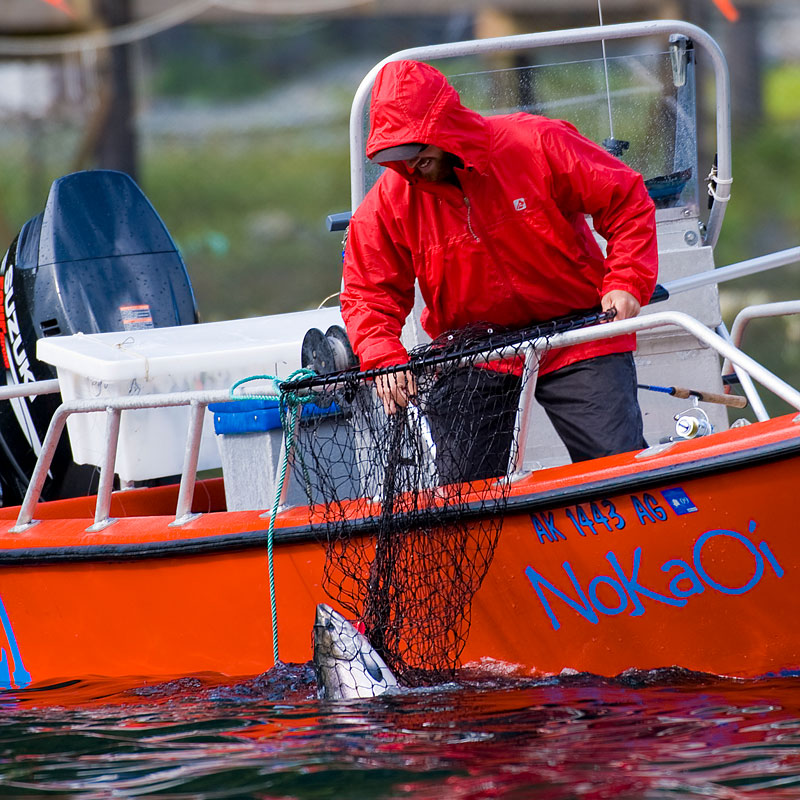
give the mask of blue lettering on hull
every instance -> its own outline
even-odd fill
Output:
[[[602,616],[615,616],[627,611],[631,617],[645,615],[649,605],[655,603],[682,608],[693,595],[698,595],[710,590],[726,595],[743,595],[751,591],[763,580],[768,568],[779,580],[786,573],[765,541],[756,544],[747,536],[735,530],[713,529],[705,532],[697,538],[692,548],[691,562],[678,558],[668,560],[659,568],[670,576],[666,593],[641,583],[639,576],[642,557],[642,547],[635,547],[629,568],[623,565],[613,550],[608,551],[605,556],[613,575],[602,574],[593,577],[584,588],[569,561],[564,561],[562,567],[571,585],[571,594],[560,589],[531,566],[526,567],[525,572],[555,631],[562,626],[554,604],[562,603],[592,624],[598,624]],[[753,561],[752,571],[742,575],[735,585],[724,583],[713,575],[713,564],[706,564],[703,558],[704,548],[711,540],[723,537],[741,545]],[[640,504],[642,513],[657,515],[656,507],[648,501],[652,496],[645,495],[646,500]],[[748,532],[751,536],[755,533],[756,523],[751,521]],[[603,601],[598,595],[598,587],[605,587]]]
[[[31,675],[24,666],[20,650],[9,618],[1,598],[0,599],[0,624],[4,633],[9,652],[4,647],[0,646],[0,689],[24,688],[32,682]]]
[[[550,544],[565,541],[575,533],[583,538],[611,534],[626,527],[627,521],[613,500],[607,499],[571,506],[555,512],[533,512],[529,515],[533,531],[539,543]],[[640,526],[648,526],[667,521],[670,517],[669,511],[678,516],[698,512],[697,507],[682,487],[673,487],[660,491],[663,502],[653,494],[646,492],[640,495],[629,495],[631,508]]]

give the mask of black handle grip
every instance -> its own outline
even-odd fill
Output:
[[[345,230],[348,226],[353,213],[349,212],[341,212],[328,215],[326,219],[326,226],[328,231],[332,232]]]
[[[659,302],[667,300],[670,296],[670,294],[666,287],[661,284],[656,284],[655,288],[648,302],[648,305]]]

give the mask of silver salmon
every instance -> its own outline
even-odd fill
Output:
[[[326,604],[318,604],[313,632],[314,655],[313,660],[318,686],[318,698],[332,700],[375,697],[398,685],[396,678],[366,638],[339,613]]]

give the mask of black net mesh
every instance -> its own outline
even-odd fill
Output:
[[[294,477],[303,481],[312,509],[312,519],[324,533],[327,552],[323,587],[330,597],[363,623],[372,646],[405,685],[449,678],[457,666],[469,631],[471,602],[489,567],[501,529],[509,485],[507,475],[518,445],[515,439],[517,411],[526,382],[525,361],[529,340],[596,321],[604,315],[591,315],[523,332],[499,333],[483,327],[445,337],[411,353],[407,368],[417,381],[415,402],[389,415],[375,393],[375,381],[398,369],[341,372],[301,382],[301,390],[310,389],[316,407],[306,408],[297,427],[292,456]]]

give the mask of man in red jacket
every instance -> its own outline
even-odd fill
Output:
[[[350,338],[363,370],[406,363],[408,357],[399,335],[413,304],[416,279],[426,306],[420,322],[432,337],[479,322],[505,328],[517,328],[591,308],[615,309],[617,319],[633,318],[652,295],[658,270],[654,208],[639,174],[577,132],[571,124],[525,113],[485,117],[463,106],[458,95],[439,71],[418,61],[389,62],[377,75],[373,90],[367,156],[387,168],[352,217],[345,254],[342,312]],[[633,360],[634,336],[622,336],[547,352],[541,357],[536,394],[575,461],[644,447]],[[415,378],[408,370],[377,377],[376,389],[390,415],[416,394]],[[509,409],[517,402],[509,377],[484,369],[477,372],[500,385],[486,391],[510,396]],[[587,214],[608,244],[605,257],[585,220]],[[440,416],[460,414],[453,402]]]

